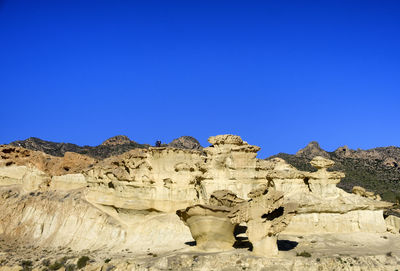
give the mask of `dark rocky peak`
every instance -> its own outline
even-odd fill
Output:
[[[299,156],[309,158],[313,158],[316,156],[321,156],[327,158],[331,157],[330,156],[328,153],[321,148],[318,142],[314,141],[312,141],[304,148],[299,150],[296,154],[296,156]]]
[[[340,147],[335,150],[334,152],[337,156],[342,157],[347,157],[351,156],[354,151],[350,149],[349,148],[346,144],[345,146]]]
[[[127,136],[123,135],[118,135],[113,137],[112,137],[104,141],[101,145],[106,146],[112,146],[126,144],[130,144],[132,141]]]
[[[182,136],[174,140],[168,144],[169,147],[185,149],[200,150],[203,148],[200,144],[198,140],[193,137],[189,136]]]

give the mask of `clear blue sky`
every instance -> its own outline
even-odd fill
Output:
[[[82,145],[97,145],[107,138],[121,133],[138,142],[152,144],[158,139],[167,142],[182,135],[192,135],[206,146],[208,136],[226,133],[238,134],[250,143],[262,147],[260,158],[280,152],[294,153],[312,140],[318,141],[324,149],[331,150],[346,144],[353,148],[367,148],[400,144],[400,1],[337,1],[78,1],[0,0],[0,144],[33,136],[57,142],[70,142]]]

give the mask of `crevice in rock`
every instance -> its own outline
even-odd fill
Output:
[[[304,179],[304,183],[307,185],[309,192],[312,192],[311,187],[310,189],[309,178],[307,177],[305,178]]]

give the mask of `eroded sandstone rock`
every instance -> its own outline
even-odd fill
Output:
[[[57,176],[65,174],[81,173],[85,169],[97,163],[97,160],[87,156],[71,152],[66,152],[64,156],[62,157],[51,156],[40,151],[34,151],[18,147],[4,145],[0,145],[0,168],[12,166],[22,166],[33,167],[41,171],[50,176]]]
[[[235,242],[234,231],[236,224],[234,224],[228,216],[231,210],[230,207],[205,205],[194,205],[182,210],[178,210],[177,214],[181,219],[189,228],[193,238],[196,242],[197,248],[207,251],[220,251],[232,249]]]
[[[304,234],[310,233],[367,231],[368,232],[382,232],[387,230],[382,216],[383,210],[392,204],[347,193],[336,187],[345,174],[327,170],[334,162],[323,157],[315,157],[310,163],[319,170],[315,172],[300,171],[279,158],[264,160],[255,158],[260,147],[249,145],[236,135],[219,135],[208,139],[212,146],[203,149],[203,152],[191,150],[168,148],[152,148],[132,151],[103,161],[87,171],[85,175],[88,181],[87,199],[93,203],[120,208],[139,210],[153,209],[161,212],[174,213],[178,209],[197,204],[209,204],[209,199],[214,192],[220,190],[231,190],[238,198],[249,200],[249,192],[263,185],[273,186],[278,191],[282,191],[284,195],[284,204],[297,203],[299,207],[295,216],[285,232]]]
[[[180,244],[191,240],[188,228],[181,223],[175,214],[176,210],[195,205],[209,205],[208,211],[219,206],[233,209],[242,204],[246,204],[246,222],[250,225],[249,232],[254,243],[260,242],[260,251],[273,251],[275,242],[272,238],[281,231],[286,234],[301,234],[369,232],[376,233],[386,232],[387,228],[382,213],[390,204],[346,192],[335,186],[344,177],[343,173],[326,170],[333,162],[317,157],[312,163],[319,169],[315,172],[299,171],[281,159],[263,160],[255,158],[260,147],[249,145],[237,136],[223,135],[210,138],[212,145],[200,151],[165,147],[134,150],[99,162],[77,156],[53,157],[15,147],[6,146],[0,147],[0,184],[8,186],[17,185],[25,191],[47,192],[53,190],[61,192],[66,190],[81,189],[85,199],[93,205],[98,211],[111,217],[125,230],[127,244],[135,241],[158,246],[166,233],[171,240],[180,240]],[[269,193],[274,190],[283,192],[283,199],[277,198],[282,207],[294,203],[298,204],[297,212],[287,226],[275,219],[273,221],[249,219],[252,212],[249,203],[258,200],[269,204],[262,191],[257,188],[268,188]],[[8,233],[17,232],[29,235],[29,227],[41,222],[42,217],[47,221],[51,217],[41,213],[39,204],[32,214],[37,214],[28,228],[14,224],[2,229]],[[72,222],[68,222],[69,228],[63,233],[80,236],[85,229],[78,230]],[[250,232],[266,232],[268,238]],[[7,212],[9,221],[13,218],[13,213]],[[53,244],[61,244],[65,235]],[[27,209],[32,202],[26,202]],[[25,214],[30,214],[30,210],[26,210]],[[230,221],[234,226],[237,221]],[[51,215],[57,214],[57,209]]]
[[[278,254],[277,239],[278,234],[286,228],[295,213],[296,205],[294,204],[284,204],[284,197],[283,193],[267,187],[263,186],[249,193],[250,200],[247,202],[236,206],[229,215],[233,222],[239,223],[243,222],[247,222],[247,233],[249,241],[253,244],[253,252],[258,255],[265,256],[269,255],[270,256]]]
[[[352,190],[352,193],[360,196],[368,198],[379,201],[381,200],[381,198],[379,194],[375,194],[374,192],[368,191],[364,188],[360,186],[354,186]]]
[[[267,256],[275,255],[278,253],[277,240],[277,236],[287,225],[295,213],[296,204],[289,204],[283,205],[283,193],[270,189],[266,185],[249,192],[250,200],[246,201],[237,197],[232,191],[226,190],[215,191],[210,198],[210,203],[215,205],[195,205],[182,210],[178,210],[177,214],[185,224],[189,227],[193,237],[196,241],[198,248],[205,250],[220,250],[231,249],[235,241],[233,234],[234,228],[241,223],[245,222],[247,226],[247,232],[248,238],[253,246],[253,252],[258,255]]]
[[[389,216],[385,218],[385,220],[387,227],[388,231],[393,233],[395,234],[399,234],[400,232],[400,217],[395,216],[391,215],[389,215]]]

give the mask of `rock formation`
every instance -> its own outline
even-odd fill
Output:
[[[75,153],[70,152],[66,152],[64,157],[57,157],[51,156],[39,151],[32,151],[19,147],[15,147],[4,145],[0,145],[0,186],[17,184],[22,186],[25,191],[32,191],[49,187],[53,189],[64,189],[62,190],[75,189],[81,187],[86,187],[87,182],[84,176],[80,173],[85,169],[92,167],[98,161],[90,157]]]
[[[117,145],[130,144],[132,141],[126,136],[122,135],[118,135],[113,137],[112,137],[104,141],[101,145],[106,146],[113,146]]]
[[[386,236],[387,231],[398,234],[398,218],[388,213],[384,221],[383,211],[392,205],[369,194],[361,188],[355,188],[355,194],[348,193],[337,187],[345,174],[333,170],[336,165],[334,160],[319,156],[310,159],[310,171],[299,170],[280,158],[265,160],[256,158],[259,147],[251,145],[234,135],[221,135],[208,138],[211,146],[200,150],[166,147],[137,148],[119,155],[99,160],[80,154],[65,152],[61,158],[19,147],[0,145],[0,243],[20,238],[31,244],[55,248],[63,246],[79,251],[86,249],[109,249],[114,251],[129,248],[143,255],[147,250],[167,252],[188,249],[185,243],[195,239],[199,248],[209,251],[232,250],[234,228],[239,224],[247,226],[247,236],[253,245],[254,253],[265,256],[275,255],[277,251],[276,241],[279,236],[302,236],[306,239],[317,235],[358,234],[362,236]],[[125,143],[126,138],[115,138],[104,143],[103,148]],[[396,258],[388,256],[391,266],[396,264]],[[379,237],[380,247],[385,247],[385,240]],[[161,268],[167,269],[170,264],[167,259],[167,264]],[[176,215],[177,209],[182,222]],[[290,269],[292,264],[284,263]]]
[[[182,149],[201,150],[202,148],[198,140],[193,137],[189,136],[182,136],[174,140],[168,144],[169,147]]]
[[[354,186],[352,190],[353,193],[360,196],[380,201],[381,199],[381,198],[379,194],[375,194],[374,192],[368,191],[364,188],[360,186]]]
[[[228,216],[231,210],[229,207],[205,205],[197,204],[177,211],[177,214],[184,223],[189,228],[193,238],[196,242],[197,248],[207,251],[220,251],[232,249],[235,242],[234,231],[236,224],[233,223]]]
[[[312,158],[316,156],[321,156],[327,158],[329,158],[329,154],[321,148],[318,142],[314,141],[312,141],[304,148],[300,150],[296,153],[296,156],[310,157]]]
[[[269,189],[266,185],[261,187],[249,193],[250,200],[234,207],[234,209],[229,216],[233,222],[240,223],[245,222],[247,226],[247,233],[249,241],[252,243],[254,253],[261,256],[270,256],[278,254],[277,235],[285,229],[294,215],[295,214],[296,204],[284,204],[284,197],[282,192],[277,191],[273,188]]]
[[[189,227],[193,237],[196,241],[198,248],[204,250],[214,250],[219,251],[231,249],[235,241],[234,234],[235,227],[241,223],[247,224],[247,233],[249,241],[252,243],[254,253],[263,256],[278,255],[277,236],[287,225],[295,213],[296,204],[289,204],[283,205],[283,193],[275,191],[272,187],[269,189],[267,185],[262,185],[261,187],[250,192],[249,195],[250,200],[246,201],[237,197],[232,191],[226,190],[219,190],[214,192],[210,198],[209,205],[203,205],[199,204],[177,211],[177,214],[185,224]]]

